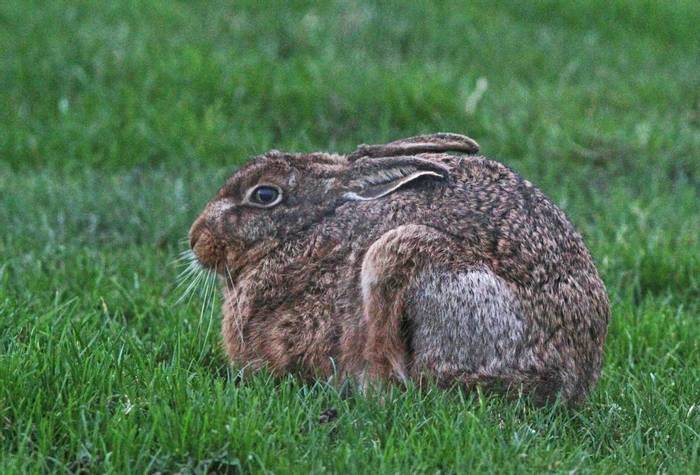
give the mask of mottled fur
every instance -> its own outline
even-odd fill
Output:
[[[456,134],[435,134],[375,146],[363,146],[348,156],[319,153],[302,155],[273,151],[252,160],[231,177],[193,225],[190,234],[192,246],[201,263],[218,271],[224,279],[223,334],[227,353],[236,364],[269,369],[278,374],[293,372],[309,378],[328,377],[335,373],[368,381],[434,379],[440,383],[529,391],[543,401],[559,394],[571,402],[583,401],[599,376],[609,314],[606,292],[583,241],[562,212],[534,186],[500,163],[472,155],[450,155],[448,151],[475,153],[476,143]],[[282,202],[266,210],[243,204],[247,191],[260,183],[272,183],[284,190]]]

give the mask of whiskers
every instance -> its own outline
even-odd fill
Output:
[[[179,257],[174,262],[175,266],[181,270],[176,278],[177,284],[174,290],[175,294],[181,292],[175,303],[177,305],[190,300],[195,293],[203,294],[202,290],[207,290],[211,282],[215,282],[216,276],[214,272],[202,266],[198,261],[193,251],[188,248],[180,253]]]
[[[200,313],[200,319],[204,316],[205,310],[213,306],[216,294],[217,280],[217,276],[216,272],[201,265],[192,250],[186,249],[180,253],[178,258],[174,262],[175,266],[180,269],[176,279],[176,286],[173,292],[176,295],[180,293],[174,304],[178,305],[184,302],[189,302],[196,293],[202,297],[202,309]]]
[[[214,310],[217,306],[217,297],[218,277],[216,272],[201,265],[192,250],[186,249],[180,253],[179,257],[175,259],[174,264],[179,270],[176,280],[176,286],[173,291],[173,295],[176,296],[175,305],[188,304],[196,294],[201,300],[196,336],[199,338],[204,330],[204,340],[198,360],[202,360],[209,348],[208,343],[213,324]]]

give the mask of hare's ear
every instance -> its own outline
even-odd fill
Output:
[[[435,134],[422,135],[403,139],[386,144],[378,145],[368,145],[364,144],[359,146],[356,151],[349,155],[348,159],[352,161],[362,157],[385,157],[405,155],[415,155],[420,153],[441,152],[453,151],[469,154],[476,154],[479,150],[479,145],[472,139],[466,136],[450,133],[433,133]]]
[[[352,164],[346,183],[347,189],[352,190],[345,193],[344,198],[351,200],[357,200],[361,201],[374,200],[390,194],[409,184],[423,179],[444,180],[448,178],[449,172],[447,168],[439,163],[415,157],[408,157],[404,156],[378,159],[363,158],[356,161]]]

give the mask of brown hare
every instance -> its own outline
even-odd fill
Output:
[[[295,154],[272,151],[253,159],[232,175],[190,228],[190,245],[201,265],[217,271],[223,282],[223,340],[232,362],[255,369],[267,368],[276,374],[291,372],[310,378],[338,375],[369,385],[375,382],[435,381],[441,385],[481,386],[487,389],[524,391],[542,402],[559,396],[571,403],[583,402],[599,377],[610,311],[605,288],[581,237],[562,212],[537,188],[501,163],[476,155],[479,146],[469,137],[438,132],[381,145],[363,145],[349,155],[321,153]]]

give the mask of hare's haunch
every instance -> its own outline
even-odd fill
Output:
[[[500,163],[476,155],[478,144],[466,136],[442,133],[404,139],[384,145],[362,145],[351,155],[269,153],[254,158],[231,177],[190,228],[190,243],[200,263],[219,272],[224,283],[223,338],[232,362],[255,369],[265,367],[278,374],[293,372],[312,379],[337,374],[368,384],[378,381],[434,380],[441,384],[479,385],[488,389],[525,391],[544,401],[559,395],[571,402],[583,402],[599,376],[610,311],[606,291],[582,239],[565,216],[540,190]]]

